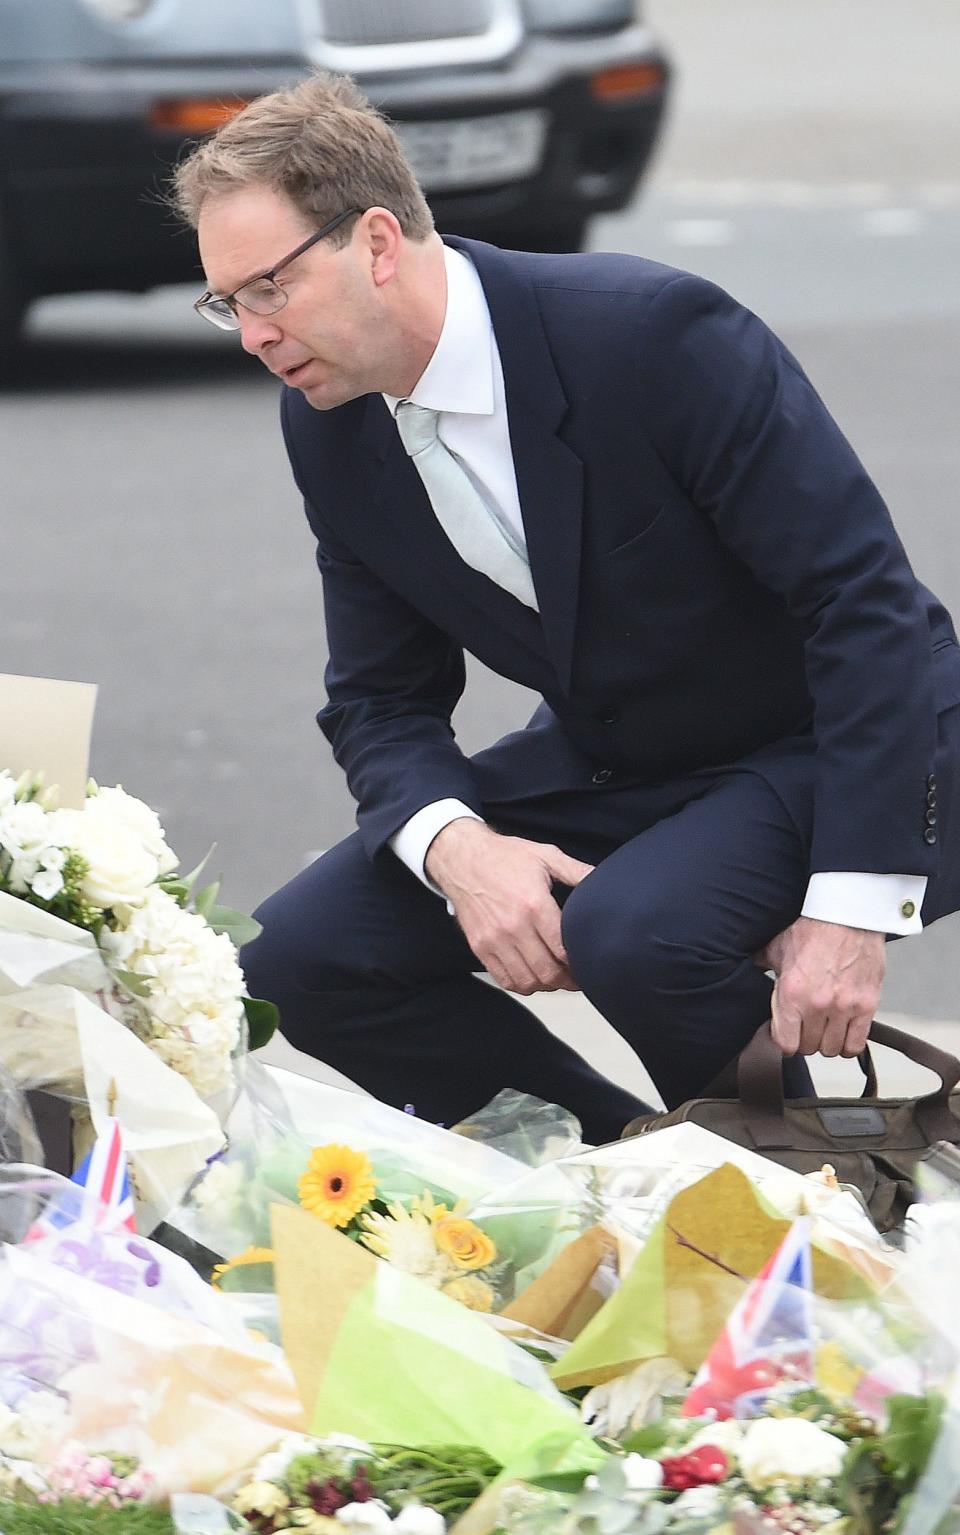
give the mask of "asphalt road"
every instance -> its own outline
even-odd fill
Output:
[[[91,770],[156,804],[186,865],[215,840],[227,898],[248,908],[352,827],[352,807],[312,716],[322,700],[323,623],[312,544],[281,449],[274,386],[229,338],[206,330],[189,310],[193,290],[167,289],[143,299],[102,296],[47,301],[33,312],[33,345],[19,378],[0,395],[4,551],[0,567],[0,670],[96,681],[101,686]],[[717,279],[769,320],[798,355],[886,495],[919,575],[960,615],[960,542],[955,511],[960,464],[956,419],[960,388],[960,156],[955,156],[955,59],[960,30],[953,8],[924,0],[917,13],[928,22],[921,49],[901,49],[900,68],[918,88],[890,93],[872,40],[865,60],[857,52],[856,27],[835,28],[827,74],[813,70],[831,16],[822,0],[801,9],[810,26],[777,37],[761,1],[659,0],[653,16],[673,37],[683,68],[674,124],[649,193],[626,213],[597,223],[594,245],[647,254]],[[922,938],[892,945],[886,1003],[896,1012],[943,1020],[960,1016],[956,918]],[[462,744],[473,750],[523,720],[532,699],[476,667],[457,721]],[[871,16],[892,46],[900,23],[892,5],[849,0],[844,17]],[[811,76],[790,94],[779,77],[799,79],[808,59]],[[723,94],[724,69],[745,88]]]

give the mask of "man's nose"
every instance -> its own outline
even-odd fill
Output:
[[[237,311],[240,322],[241,344],[249,354],[262,358],[266,348],[280,339],[282,332],[273,315],[261,315],[245,310],[238,304]]]

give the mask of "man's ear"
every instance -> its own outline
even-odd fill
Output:
[[[389,210],[377,207],[367,210],[363,217],[364,231],[370,262],[370,271],[376,286],[382,287],[395,276],[401,255],[404,238],[397,217]]]

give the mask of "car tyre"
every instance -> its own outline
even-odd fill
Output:
[[[0,374],[7,373],[18,352],[22,338],[23,325],[29,300],[17,273],[4,239],[2,221],[0,219]]]

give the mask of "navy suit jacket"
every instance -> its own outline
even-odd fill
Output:
[[[282,416],[288,451],[318,545],[329,640],[328,701],[318,717],[358,803],[358,824],[371,856],[422,805],[455,796],[482,813],[485,803],[587,784],[598,765],[647,783],[744,760],[776,776],[778,762],[813,756],[814,808],[810,872],[839,870],[935,874],[940,848],[923,840],[926,779],[933,769],[937,711],[960,700],[960,655],[948,613],[916,580],[880,495],[796,361],[760,320],[706,280],[640,258],[613,254],[553,256],[518,253],[451,237],[474,262],[485,290],[503,366],[511,442],[539,615],[462,561],[443,533],[381,397],[373,394],[321,414],[295,390],[284,391]],[[544,697],[530,726],[470,761],[455,744],[449,718],[464,686],[463,650]]]

